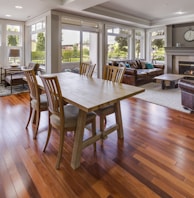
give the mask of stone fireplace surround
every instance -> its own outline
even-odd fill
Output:
[[[167,47],[165,48],[166,52],[166,58],[167,68],[166,72],[168,73],[179,74],[179,62],[182,61],[187,62],[187,61],[191,63],[192,61],[194,64],[194,47]]]

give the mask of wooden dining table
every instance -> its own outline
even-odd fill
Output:
[[[63,98],[65,102],[72,104],[79,108],[79,114],[78,118],[77,125],[73,147],[71,163],[71,166],[74,170],[80,166],[80,162],[82,149],[100,139],[103,138],[101,133],[99,132],[93,137],[89,138],[84,141],[84,145],[82,144],[84,131],[86,116],[87,112],[95,111],[102,107],[112,104],[114,104],[115,110],[116,119],[116,123],[110,126],[105,133],[105,135],[117,130],[118,138],[123,138],[123,127],[121,113],[120,105],[120,101],[140,93],[144,91],[144,89],[139,87],[129,85],[121,83],[117,83],[97,78],[93,78],[84,76],[79,74],[68,72],[59,72],[61,73],[49,74],[44,75],[56,75],[58,78],[62,93]],[[39,86],[43,88],[43,84],[39,76],[37,76],[37,81]]]

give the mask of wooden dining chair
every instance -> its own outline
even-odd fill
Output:
[[[29,124],[31,119],[32,119],[32,123],[35,124],[35,128],[33,138],[35,139],[37,135],[38,130],[40,121],[40,115],[42,111],[44,111],[48,110],[48,108],[47,97],[45,93],[43,94],[41,94],[41,92],[39,88],[38,87],[35,73],[34,69],[23,69],[28,85],[30,93],[30,112],[29,117],[27,122],[26,127],[27,128]]]
[[[80,74],[83,75],[87,76],[88,77],[92,77],[96,64],[82,63],[80,65]]]
[[[117,83],[121,83],[122,81],[125,70],[125,67],[121,67],[105,65],[103,69],[103,79],[106,80],[111,81]],[[102,133],[103,135],[103,132],[106,126],[107,122],[106,116],[110,115],[111,114],[115,113],[115,109],[114,104],[112,104],[99,109],[100,110],[95,111],[96,113],[100,118],[100,130]]]
[[[78,115],[79,113],[79,108],[76,107],[70,104],[68,104],[64,105],[60,86],[58,80],[57,76],[40,76],[44,85],[48,100],[49,123],[47,139],[43,151],[45,152],[48,143],[50,138],[51,130],[52,127],[58,130],[60,134],[60,139],[59,148],[56,165],[56,169],[59,169],[62,156],[65,134],[69,131],[76,131]],[[96,115],[94,112],[91,112],[87,113],[85,126],[89,125],[87,124],[92,124],[92,136],[96,136]],[[94,145],[94,150],[96,150],[96,142],[92,142]],[[82,145],[82,150],[84,147],[84,145]]]
[[[114,82],[121,83],[122,81],[125,70],[125,67],[116,66],[106,65],[105,65],[103,69],[103,78],[104,80],[108,80]]]

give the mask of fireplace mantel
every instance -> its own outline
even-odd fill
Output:
[[[169,55],[190,55],[188,56],[192,55],[193,57],[194,53],[194,47],[165,47],[166,54]]]

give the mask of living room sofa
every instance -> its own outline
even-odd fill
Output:
[[[123,83],[138,86],[147,83],[152,82],[154,77],[160,75],[164,74],[164,70],[165,66],[162,64],[152,64],[147,62],[143,60],[118,60],[117,61],[113,61],[109,63],[109,64],[117,66],[125,66],[126,68],[123,78]]]

